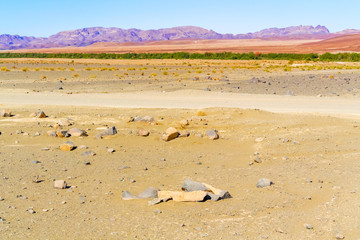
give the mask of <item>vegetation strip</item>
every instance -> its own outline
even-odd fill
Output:
[[[228,60],[290,60],[325,61],[335,61],[360,62],[360,53],[339,53],[335,54],[329,53],[321,54],[314,53],[306,54],[284,53],[270,53],[266,54],[260,53],[234,53],[230,52],[216,53],[196,53],[177,52],[173,53],[135,53],[115,54],[99,53],[101,54],[89,53],[0,53],[0,58],[59,58],[82,59],[205,59]]]

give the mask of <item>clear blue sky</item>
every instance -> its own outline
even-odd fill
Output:
[[[221,33],[243,33],[252,32],[271,27],[283,27],[299,25],[325,25],[332,33],[348,28],[360,29],[360,0],[257,0],[253,1],[249,0],[103,0],[99,1],[95,0],[1,0],[0,15],[0,34],[17,34],[25,36],[47,37],[60,31],[77,29],[85,27],[92,27],[96,26],[109,27],[149,29],[155,29],[189,25],[203,27]]]

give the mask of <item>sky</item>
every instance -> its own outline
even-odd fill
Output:
[[[332,32],[340,31],[349,28],[360,29],[360,0],[258,0],[254,1],[248,0],[100,0],[0,0],[1,5],[0,12],[0,34],[17,34],[23,36],[48,37],[61,31],[78,29],[86,27],[103,27],[136,28],[145,30],[183,26],[196,26],[214,30],[219,33],[231,33],[236,34],[253,32],[272,27],[284,27],[302,25],[324,25]]]

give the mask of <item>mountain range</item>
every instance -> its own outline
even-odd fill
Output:
[[[79,47],[88,46],[95,43],[102,42],[124,43],[129,42],[138,42],[159,41],[183,39],[325,39],[336,36],[356,33],[360,33],[360,30],[349,29],[336,33],[330,33],[328,29],[324,26],[304,26],[300,25],[283,28],[269,28],[257,32],[244,34],[221,34],[214,31],[205,29],[200,27],[188,26],[151,30],[112,28],[97,27],[85,28],[69,31],[63,31],[51,36],[47,38],[39,37],[32,37],[4,34],[0,36],[0,50],[29,49],[67,47]]]

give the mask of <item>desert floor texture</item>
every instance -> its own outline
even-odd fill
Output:
[[[12,117],[0,117],[0,239],[360,239],[360,190],[359,186],[360,160],[360,65],[356,63],[323,63],[276,61],[157,60],[132,60],[2,59],[0,63],[0,110],[9,109]],[[149,206],[149,199],[123,200],[122,195],[125,190],[137,195],[148,187],[181,191],[182,182],[187,179],[206,183],[229,192],[233,198],[216,201],[194,202],[181,202],[169,201]],[[88,136],[53,137],[48,134],[52,131],[64,131],[77,127],[86,131]],[[165,142],[160,138],[169,126],[189,135]],[[105,129],[115,126],[118,134],[97,139],[96,135]],[[259,178],[269,178],[274,184],[263,188],[256,188]],[[73,151],[62,151],[59,147],[67,141],[73,142],[76,147]],[[54,189],[54,180],[66,180],[67,189]],[[205,132],[213,129],[218,131],[219,139],[211,141]],[[47,118],[37,118],[32,114],[40,109],[46,114]],[[152,117],[153,121],[135,121],[144,116]],[[149,136],[138,136],[139,130],[149,131]],[[97,155],[82,156],[85,151],[91,151]]]

